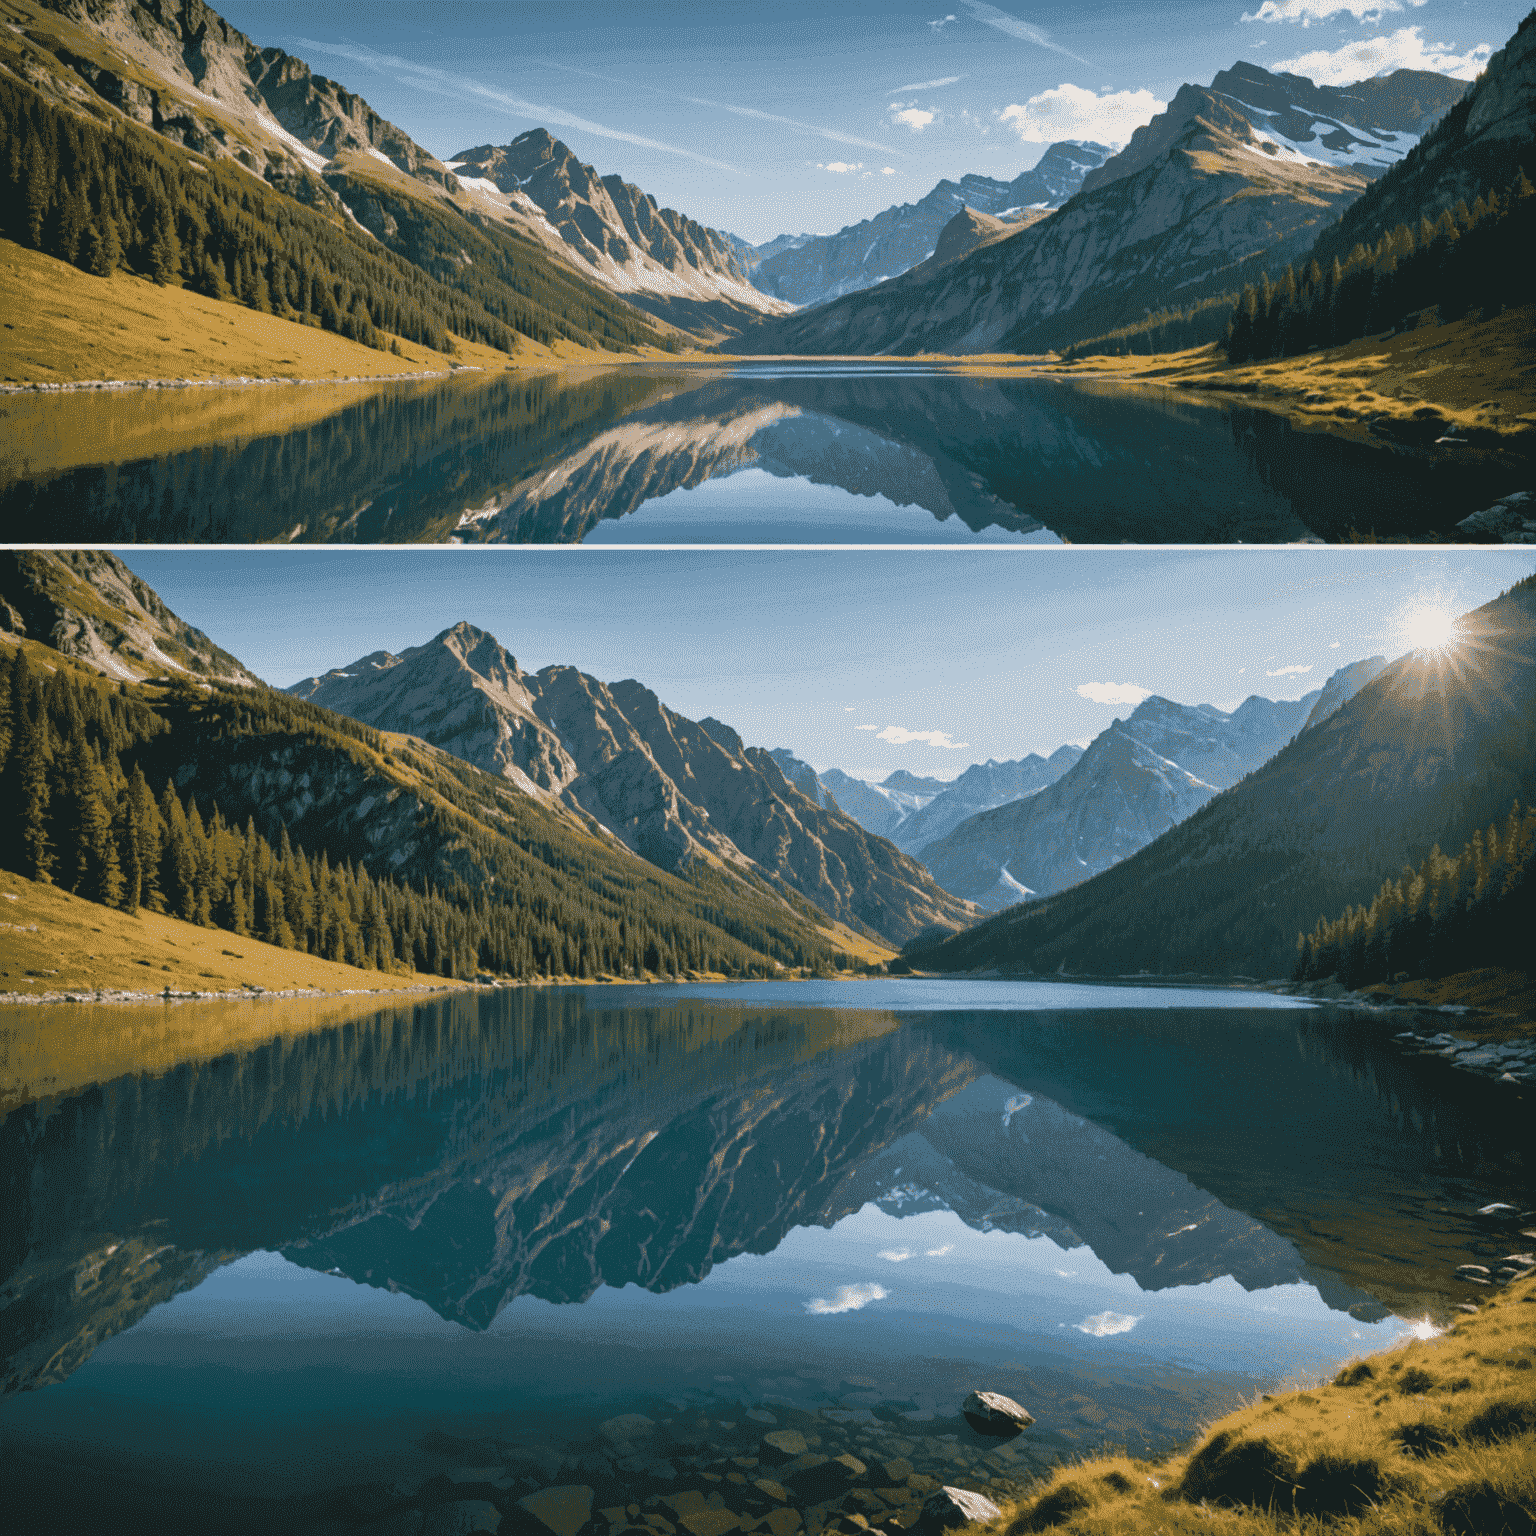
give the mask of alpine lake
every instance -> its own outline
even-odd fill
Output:
[[[1108,1447],[1155,1455],[1254,1394],[1329,1377],[1345,1359],[1432,1331],[1468,1293],[1455,1267],[1503,1254],[1535,1197],[1526,1093],[1399,1049],[1402,1012],[1349,1012],[1264,993],[1173,987],[895,979],[717,985],[483,988],[388,998],[60,1005],[0,1010],[0,1382],[6,1504],[21,1530],[424,1533],[497,1529],[534,1536],[792,1536],[910,1528],[928,1492],[947,1484],[1006,1499],[1059,1461]],[[975,1387],[1016,1398],[1036,1422],[1011,1441],[977,1435],[959,1409]]]
[[[112,389],[0,396],[0,522],[61,543],[428,542],[718,544],[1276,543],[1453,537],[1457,521],[1530,483],[1530,464],[1506,452],[1435,445],[1431,428],[1406,427],[1388,444],[1299,429],[1266,410],[1205,403],[1168,388],[950,371],[916,363],[762,363],[729,367],[645,365],[518,375],[460,371],[454,378],[377,384]]]

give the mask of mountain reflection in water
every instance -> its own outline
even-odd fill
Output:
[[[1527,468],[1467,449],[1454,462],[1429,450],[1390,450],[1291,429],[1280,416],[1193,403],[1166,392],[1078,382],[950,374],[885,367],[670,369],[659,366],[527,376],[468,376],[358,390],[153,391],[9,398],[2,405],[10,447],[0,462],[0,517],[18,527],[42,516],[61,542],[578,542],[587,539],[766,542],[1276,542],[1448,531],[1457,520],[1525,483]],[[746,497],[723,494],[746,469],[773,478]]]

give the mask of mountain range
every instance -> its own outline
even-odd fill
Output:
[[[750,281],[763,292],[798,306],[809,306],[870,287],[910,270],[937,253],[943,234],[969,211],[998,220],[1000,232],[1029,225],[1066,202],[1081,186],[1084,176],[1103,163],[1111,151],[1099,144],[1063,141],[1050,145],[1036,166],[1009,181],[975,174],[942,180],[919,201],[892,206],[873,217],[829,235],[781,237],[759,248]]]
[[[1460,620],[1456,641],[1445,652],[1414,652],[1385,666],[1326,718],[1315,719],[1269,761],[1131,857],[1055,896],[1012,908],[943,944],[913,947],[916,962],[942,971],[992,967],[1035,972],[1281,975],[1291,970],[1297,938],[1325,914],[1371,899],[1383,880],[1425,857],[1433,846],[1460,847],[1518,800],[1528,804],[1536,776],[1536,578],[1529,578]]]
[[[1466,85],[1429,72],[1404,71],[1343,90],[1241,64],[1217,74],[1209,87],[1183,85],[1163,112],[1134,133],[1126,148],[1086,174],[1080,191],[1050,217],[935,271],[905,277],[761,327],[731,344],[735,350],[810,353],[870,353],[1038,351],[1139,319],[1149,309],[1227,291],[1299,254],[1389,165],[1404,158],[1430,123],[1462,98]]]
[[[648,862],[674,873],[697,863],[716,866],[757,885],[806,898],[830,918],[860,932],[898,942],[934,927],[956,929],[972,916],[967,905],[942,890],[925,870],[833,807],[809,800],[788,782],[771,753],[745,746],[736,731],[716,719],[692,722],[667,709],[653,693],[634,680],[607,685],[571,667],[553,666],[528,675],[493,637],[463,622],[402,654],[379,653],[292,686],[288,693],[384,730],[413,734],[514,784],[527,795],[574,810]]]

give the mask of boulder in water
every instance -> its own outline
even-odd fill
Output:
[[[1034,1422],[1033,1416],[1015,1401],[1001,1394],[989,1391],[972,1391],[962,1404],[962,1413],[972,1428],[981,1434],[997,1437],[1013,1437]]]

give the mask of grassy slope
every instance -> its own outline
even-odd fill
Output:
[[[1536,1521],[1536,1280],[1517,1281],[1438,1339],[1413,1342],[1344,1368],[1330,1385],[1267,1396],[1218,1420],[1191,1451],[1148,1463],[1117,1455],[1094,1458],[1059,1471],[1045,1488],[986,1528],[1014,1536],[1047,1529],[1082,1536],[1254,1536],[1293,1532],[1300,1536],[1498,1536],[1501,1530],[1528,1534]],[[1291,1493],[1286,1467],[1298,1472],[1301,1492]],[[1283,1473],[1279,1483],[1263,1475],[1264,1465]]]
[[[237,378],[328,380],[445,373],[451,359],[418,344],[400,341],[401,356],[363,346],[338,335],[174,287],[163,287],[121,271],[106,279],[91,276],[66,263],[6,240],[0,242],[0,380],[8,383]],[[494,370],[576,363],[613,363],[615,356],[560,340],[550,348],[519,335],[515,354],[460,340],[452,363]]]
[[[1461,321],[1361,339],[1341,346],[1270,362],[1229,366],[1213,347],[1150,356],[1090,357],[1070,363],[1029,358],[1010,368],[1002,357],[976,358],[960,365],[965,372],[1023,374],[1135,383],[1151,382],[1218,395],[1230,395],[1288,417],[1297,426],[1375,442],[1365,425],[1371,417],[1406,422],[1429,406],[1459,435],[1474,434],[1479,445],[1506,447],[1530,453],[1536,443],[1536,308],[1528,306],[1487,321]]]
[[[0,995],[86,994],[109,990],[157,993],[167,986],[178,993],[306,989],[334,993],[365,988],[391,990],[423,984],[447,984],[442,978],[364,970],[143,910],[132,916],[6,872],[0,872]]]
[[[1421,979],[1398,983],[1375,983],[1361,989],[1364,993],[1378,995],[1401,1003],[1434,1007],[1459,1003],[1477,1011],[1472,1015],[1449,1021],[1447,1027],[1458,1037],[1497,1044],[1536,1037],[1536,975],[1523,971],[1485,968],[1432,979]]]

